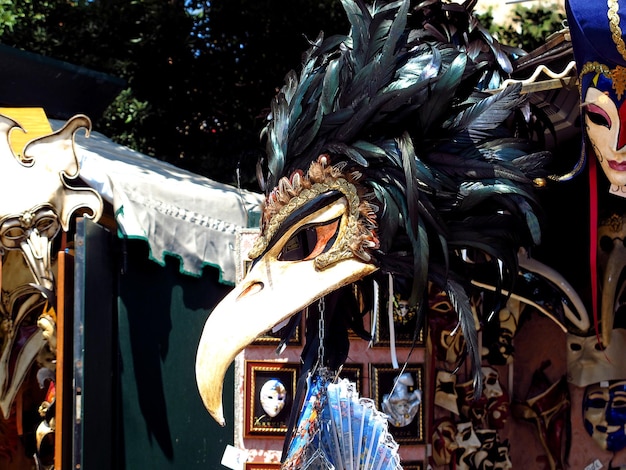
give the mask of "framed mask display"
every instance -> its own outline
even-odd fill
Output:
[[[286,332],[287,329],[291,327],[291,324],[286,324],[274,331],[271,330],[257,338],[252,344],[255,345],[270,345],[278,346]],[[287,344],[293,346],[298,346],[302,345],[302,337],[301,333],[302,329],[302,324],[296,324],[291,335],[287,341]]]
[[[387,289],[381,289],[381,297],[379,301],[380,308],[376,318],[376,322],[374,338],[374,347],[389,347],[391,342],[391,335],[393,331],[395,346],[401,346],[423,345],[424,339],[423,334],[423,329],[416,331],[417,327],[417,310],[415,306],[410,305],[408,298],[408,292],[404,285],[409,284],[407,280],[394,279],[394,287],[392,293]]]
[[[296,388],[296,383],[299,372],[299,364],[291,363],[256,361],[246,361],[245,368],[245,420],[244,433],[246,437],[257,436],[270,436],[283,437],[287,430],[288,420],[290,415]]]
[[[388,416],[389,430],[399,444],[424,442],[424,412],[422,402],[422,395],[424,376],[423,365],[411,364],[402,369],[394,369],[391,364],[370,364],[370,389],[371,397],[375,401],[377,408]]]

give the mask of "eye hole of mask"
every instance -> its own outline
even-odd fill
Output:
[[[278,258],[281,261],[295,261],[312,259],[329,250],[333,246],[338,234],[340,216],[325,223],[306,226],[296,232],[287,242],[283,248]]]
[[[586,113],[590,121],[595,124],[603,127],[610,128],[612,123],[610,118],[606,112],[600,107],[594,104],[589,104],[586,108]]]
[[[573,351],[581,351],[582,349],[582,345],[578,343],[571,343],[570,345],[570,349]]]
[[[599,241],[599,245],[602,251],[606,253],[611,252],[613,248],[613,241],[610,237],[606,236],[602,236]]]

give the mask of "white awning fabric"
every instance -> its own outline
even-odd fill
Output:
[[[198,277],[207,264],[220,270],[220,281],[226,284],[234,284],[236,277],[236,235],[239,230],[247,227],[249,215],[252,211],[259,211],[262,199],[261,194],[239,189],[181,169],[118,144],[100,133],[92,132],[88,138],[81,132],[76,134],[75,149],[80,165],[80,176],[84,181],[101,194],[102,198],[112,205],[120,237],[146,240],[150,248],[150,258],[163,265],[166,255],[180,258],[180,272]],[[56,131],[64,122],[51,120],[51,125]]]

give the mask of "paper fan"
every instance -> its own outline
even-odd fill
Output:
[[[388,423],[386,415],[377,410],[372,399],[359,397],[354,383],[344,379],[335,384],[323,372],[309,377],[307,393],[300,415],[297,427],[292,437],[282,470],[357,470],[392,470],[401,469],[398,446],[388,430]]]

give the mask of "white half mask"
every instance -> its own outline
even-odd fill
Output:
[[[457,431],[456,440],[458,447],[465,449],[465,453],[469,453],[474,451],[481,447],[481,442],[476,434],[472,422],[462,422],[457,424]]]

